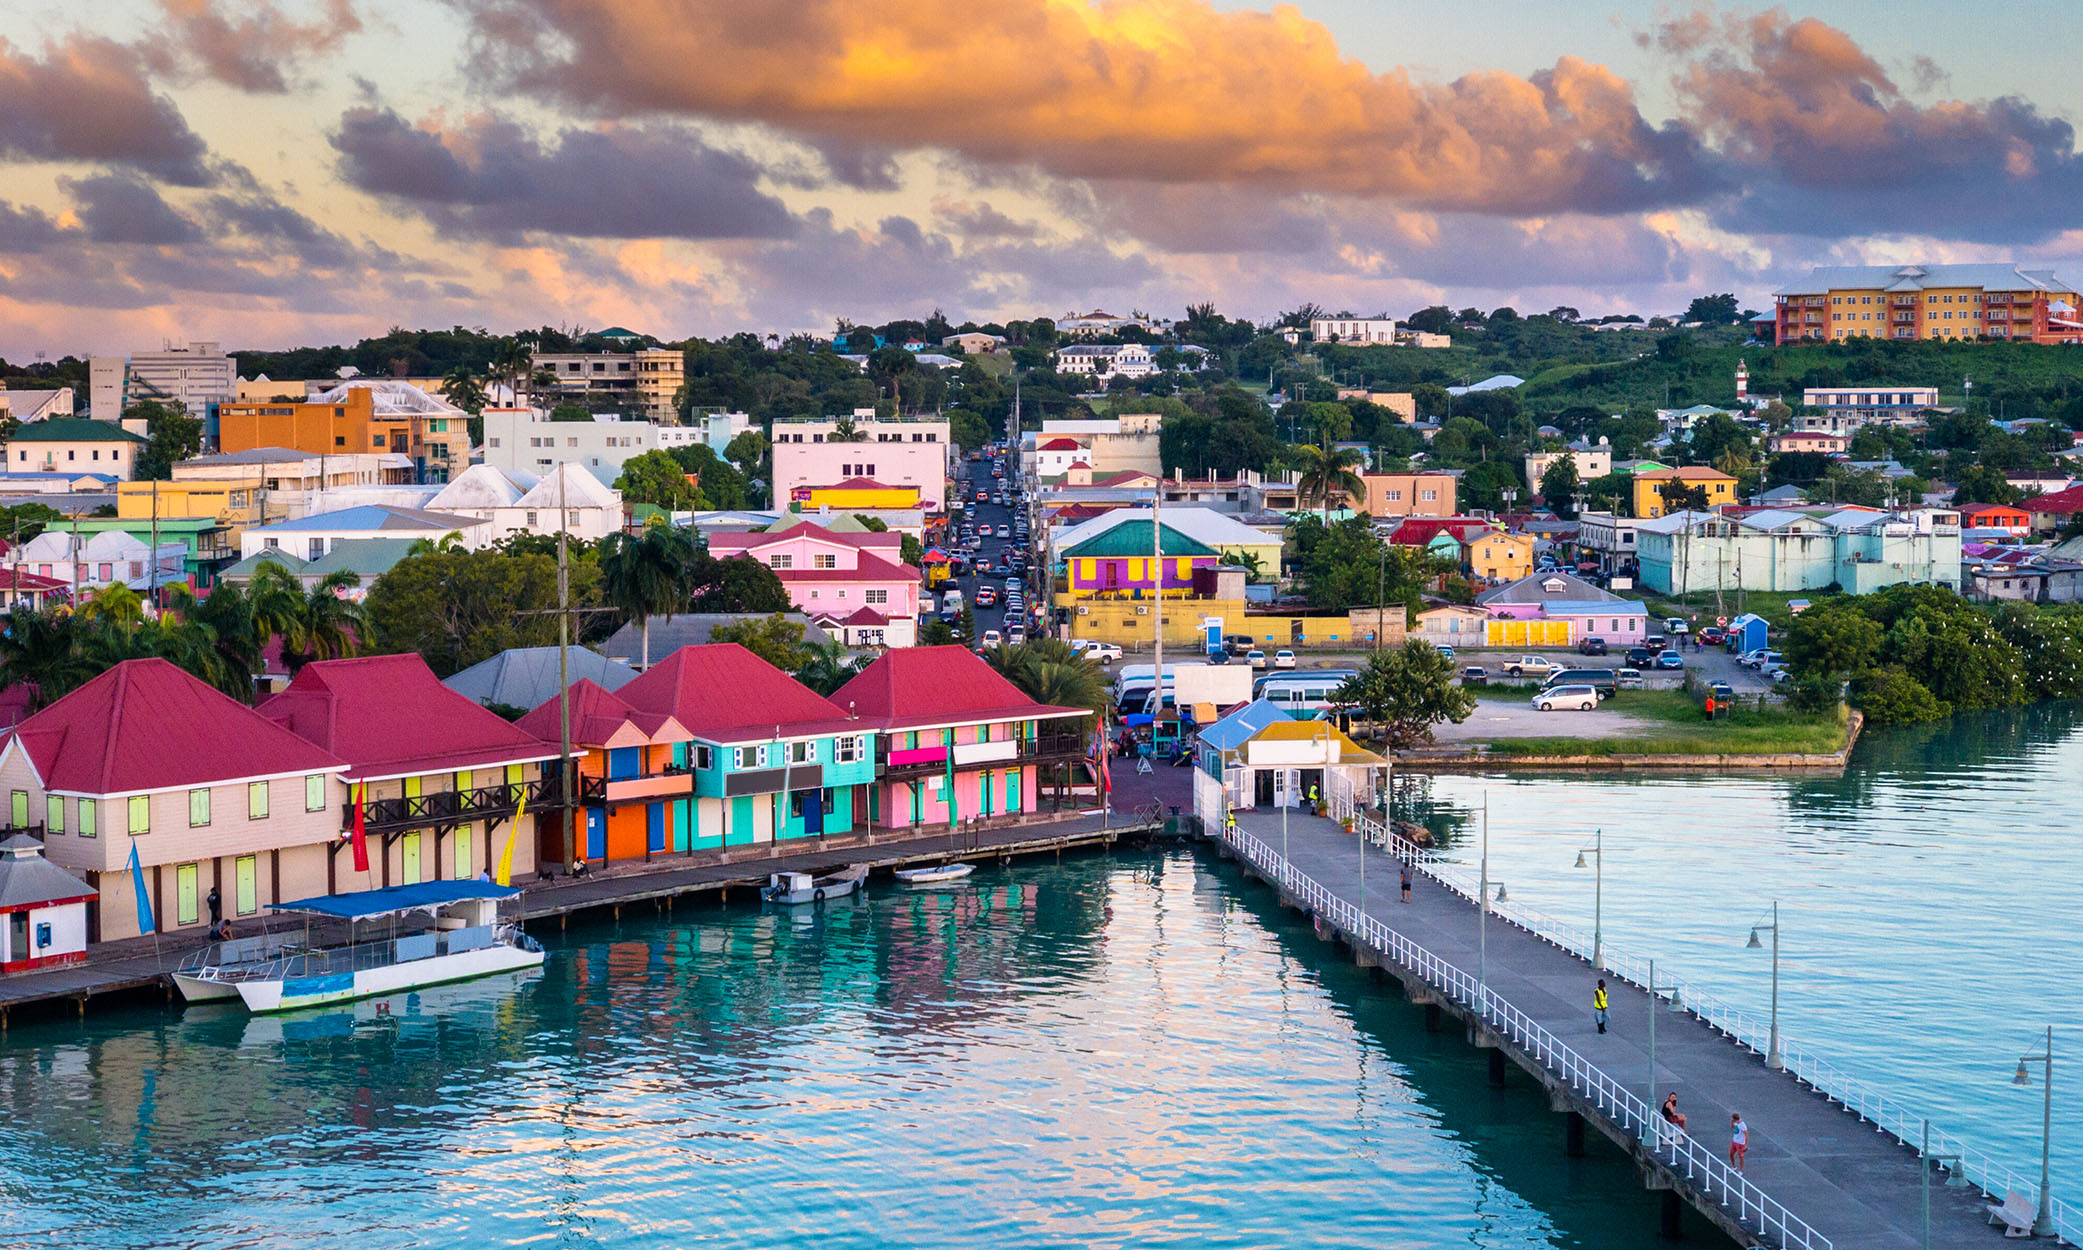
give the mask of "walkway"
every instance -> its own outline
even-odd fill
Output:
[[[1747,1244],[1859,1250],[1915,1250],[1922,1245],[1921,1169],[1915,1150],[1789,1072],[1768,1070],[1761,1054],[1664,996],[1655,1025],[1655,1074],[1650,1073],[1649,993],[1608,966],[1610,1032],[1597,1034],[1589,1004],[1598,974],[1588,960],[1493,911],[1484,930],[1471,890],[1420,870],[1411,905],[1398,902],[1398,858],[1377,846],[1368,847],[1362,907],[1360,840],[1328,819],[1291,815],[1284,834],[1279,814],[1240,811],[1232,849],[1269,880],[1282,881],[1285,898],[1355,942],[1356,955],[1393,971],[1418,1001],[1435,1002],[1468,1022],[1477,1044],[1498,1045],[1556,1095],[1557,1109],[1580,1113],[1635,1153],[1650,1187],[1671,1189]],[[1932,1169],[1930,1246],[1990,1245],[1997,1237],[1979,1190],[1943,1187],[1944,1172]],[[1686,1133],[1651,1153],[1640,1145],[1644,1116],[1672,1090],[1689,1121]],[[1741,1112],[1751,1131],[1747,1172],[1739,1177],[1725,1162],[1731,1110]]]

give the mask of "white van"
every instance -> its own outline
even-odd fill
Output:
[[[941,613],[944,618],[955,618],[961,615],[964,605],[964,595],[959,589],[949,589],[943,596],[941,608]]]

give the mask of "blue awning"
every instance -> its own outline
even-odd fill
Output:
[[[316,897],[270,905],[270,910],[281,912],[305,912],[352,920],[423,910],[431,910],[447,904],[476,899],[504,899],[518,896],[522,890],[479,881],[433,881],[376,890]]]

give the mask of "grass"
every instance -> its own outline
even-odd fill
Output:
[[[1721,594],[1724,612],[1733,620],[1744,612],[1754,613],[1766,620],[1775,636],[1781,635],[1791,622],[1792,614],[1787,605],[1789,601],[1799,599],[1817,602],[1827,597],[1827,592],[1816,590],[1778,592],[1746,591],[1741,594],[1742,606],[1739,610],[1737,591],[1724,589]],[[1701,623],[1711,625],[1716,601],[1715,592],[1710,589],[1681,596],[1660,595],[1644,591],[1644,599],[1654,618],[1701,613]]]
[[[1673,755],[1774,754],[1827,754],[1843,749],[1847,737],[1844,711],[1814,715],[1793,712],[1779,705],[1740,705],[1728,719],[1706,722],[1700,705],[1682,690],[1623,691],[1608,704],[1616,710],[1654,724],[1629,736],[1604,738],[1558,737],[1497,739],[1488,745],[1492,755],[1525,757],[1642,754]]]

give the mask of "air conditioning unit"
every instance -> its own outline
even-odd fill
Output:
[[[1148,615],[1149,608],[1144,605],[1138,605],[1136,609],[1136,614],[1140,616]]]
[[[1077,615],[1084,616],[1089,614],[1089,607],[1081,605],[1077,607]]]

